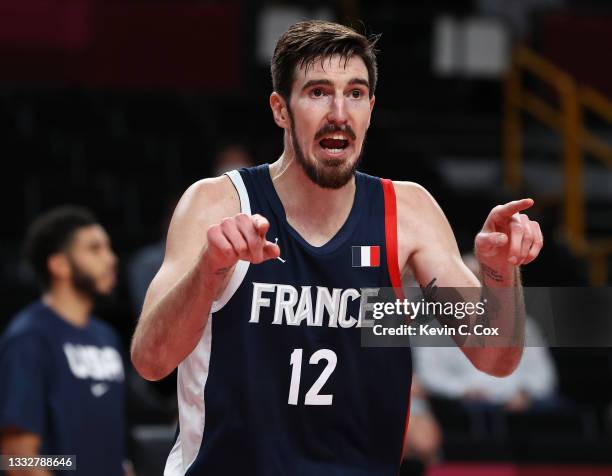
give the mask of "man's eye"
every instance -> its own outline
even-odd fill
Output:
[[[353,98],[357,99],[361,97],[361,91],[359,90],[352,90],[351,94]]]
[[[312,95],[315,97],[321,97],[323,95],[323,91],[319,88],[316,88],[312,90]]]

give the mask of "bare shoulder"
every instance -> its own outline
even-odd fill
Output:
[[[186,190],[176,206],[169,228],[166,255],[190,256],[199,251],[205,243],[207,230],[210,226],[220,222],[224,218],[233,216],[240,213],[240,203],[238,194],[230,179],[226,175],[218,177],[203,179],[194,183]]]
[[[150,285],[143,306],[143,316],[152,305],[168,292],[194,264],[198,259],[206,244],[208,228],[226,218],[240,213],[240,206],[238,194],[228,176],[202,179],[194,183],[184,192],[175,209],[167,234],[166,247],[163,264]]]
[[[396,196],[398,232],[398,249],[400,268],[416,253],[425,247],[430,246],[434,243],[451,243],[451,238],[454,239],[450,226],[442,210],[435,199],[427,189],[418,183],[407,181],[393,181]]]
[[[433,196],[429,193],[425,187],[415,182],[407,181],[393,181],[394,188],[395,188],[398,210],[410,209],[422,211],[420,208],[425,206],[425,210],[434,209],[439,207]]]
[[[240,212],[240,204],[238,194],[231,181],[226,175],[216,177],[203,179],[194,183],[185,191],[178,204],[175,211],[175,217],[177,216],[196,221],[211,221],[215,222],[227,216],[234,215]]]
[[[422,224],[431,220],[435,221],[439,219],[443,214],[442,210],[432,195],[428,192],[426,188],[415,182],[410,182],[394,181],[393,185],[395,189],[397,203],[398,225],[402,223],[407,224],[416,221]]]

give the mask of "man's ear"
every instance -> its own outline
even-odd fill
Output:
[[[272,92],[269,100],[275,122],[280,128],[286,129],[290,127],[289,116],[287,106],[285,100],[281,95],[276,92]]]
[[[69,279],[71,272],[71,268],[67,258],[64,253],[57,253],[50,256],[47,261],[47,265],[49,270],[50,275],[54,278],[65,279]]]

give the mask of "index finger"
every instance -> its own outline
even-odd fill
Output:
[[[263,238],[266,234],[269,228],[269,224],[268,220],[264,217],[258,214],[254,214],[256,215],[253,215],[253,221],[257,234]]]
[[[512,201],[500,206],[493,210],[493,214],[499,217],[508,218],[512,217],[514,214],[529,208],[534,205],[534,199],[529,198],[513,201]]]

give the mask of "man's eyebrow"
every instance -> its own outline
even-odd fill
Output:
[[[313,86],[318,85],[322,85],[333,86],[333,82],[327,79],[313,79],[308,81],[303,85],[302,90],[305,90]],[[352,85],[359,84],[364,86],[369,89],[370,86],[368,81],[362,78],[355,77],[357,78],[351,78],[347,83]]]
[[[325,79],[313,79],[308,81],[303,85],[302,90],[304,90],[312,86],[317,85],[326,85],[330,86],[333,85],[332,81]]]
[[[351,78],[353,79],[349,80],[349,84],[359,84],[364,86],[368,88],[369,91],[370,86],[368,81],[362,78]]]

